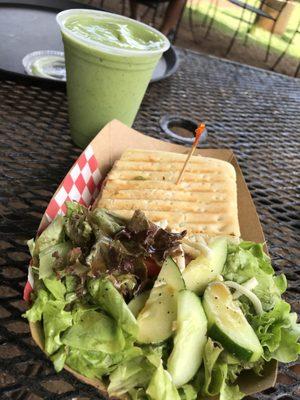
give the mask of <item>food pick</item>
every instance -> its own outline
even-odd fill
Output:
[[[202,134],[205,130],[206,127],[204,123],[201,123],[195,131],[196,134],[195,137],[193,144],[189,153],[187,157],[183,166],[182,170],[181,170],[176,182],[176,186],[181,181],[182,177],[187,165],[197,146],[199,141]]]

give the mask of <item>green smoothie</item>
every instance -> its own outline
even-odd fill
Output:
[[[82,147],[86,146],[105,124],[115,118],[131,127],[155,67],[162,54],[169,46],[168,40],[159,32],[148,26],[125,17],[99,11],[87,10],[69,10],[58,14],[57,20],[61,28],[64,45],[67,77],[67,88],[70,126],[72,137],[75,143]]]

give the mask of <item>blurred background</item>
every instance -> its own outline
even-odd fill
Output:
[[[168,36],[176,46],[193,50],[282,73],[287,75],[300,77],[300,1],[278,0],[128,0],[82,0],[83,3],[132,17],[147,23],[159,29]]]

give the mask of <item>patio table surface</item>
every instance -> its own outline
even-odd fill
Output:
[[[180,50],[181,65],[176,74],[166,80],[153,84],[149,87],[133,127],[154,137],[169,140],[168,136],[160,132],[159,119],[168,114],[177,116],[190,117],[198,121],[205,121],[208,129],[208,137],[203,147],[233,149],[242,169],[259,214],[275,269],[286,274],[289,284],[285,297],[296,312],[300,311],[300,277],[299,264],[300,198],[299,156],[300,152],[300,80],[203,55],[189,51]],[[42,215],[53,193],[81,151],[71,143],[67,118],[67,102],[64,90],[57,88],[49,88],[18,81],[0,73],[0,214],[0,384],[0,398],[29,400],[48,399],[103,399],[95,389],[81,383],[65,371],[56,374],[50,362],[34,344],[30,336],[28,324],[21,316],[27,305],[21,298],[27,275],[29,255],[25,244],[26,240],[34,236]],[[300,363],[295,362],[279,368],[278,382],[276,387],[251,397],[255,399],[300,399]]]

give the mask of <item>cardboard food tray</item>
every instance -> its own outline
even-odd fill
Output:
[[[99,192],[103,179],[114,163],[126,148],[135,148],[187,153],[189,149],[183,146],[161,141],[142,134],[124,125],[117,120],[113,120],[104,127],[83,152],[72,167],[56,191],[48,206],[40,224],[39,231],[45,228],[57,214],[64,214],[66,209],[65,201],[75,200],[87,206],[92,205]],[[196,150],[196,154],[228,161],[235,167],[237,180],[238,209],[241,237],[245,240],[260,242],[265,242],[263,231],[250,194],[236,159],[232,151],[227,149],[205,149]],[[239,377],[239,385],[242,391],[249,395],[262,391],[275,385],[277,374],[277,362],[273,360],[267,364],[261,377],[248,372]],[[44,341],[41,323],[30,323],[31,334],[37,345],[44,351]],[[100,380],[86,378],[65,365],[65,369],[72,373],[78,379],[97,388],[102,392],[106,392],[104,383]],[[28,301],[33,284],[29,270],[29,278],[24,291],[24,298]]]

